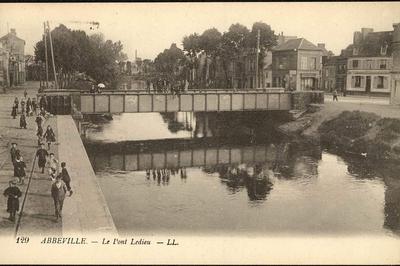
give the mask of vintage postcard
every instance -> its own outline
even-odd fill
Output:
[[[399,264],[400,257],[400,2],[332,2],[202,3],[0,3],[0,191],[0,263],[21,264],[322,264]]]

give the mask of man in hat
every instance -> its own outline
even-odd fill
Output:
[[[16,185],[16,181],[10,181],[9,183],[9,187],[4,191],[3,196],[8,197],[7,202],[7,212],[9,212],[10,213],[9,220],[14,222],[15,220],[16,213],[19,209],[19,197],[23,196],[22,195],[22,193],[20,190]]]
[[[67,188],[65,184],[61,179],[61,175],[57,175],[55,182],[52,184],[51,189],[51,194],[53,198],[54,202],[55,210],[56,221],[58,221],[58,219],[62,217],[62,212],[63,204],[67,190]]]
[[[46,164],[47,158],[49,155],[46,149],[44,149],[44,144],[42,143],[40,143],[40,148],[37,150],[36,155],[37,159],[38,157],[38,167],[42,169],[42,173],[44,173],[44,169]]]

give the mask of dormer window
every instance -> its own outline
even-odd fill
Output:
[[[381,55],[386,55],[387,51],[388,44],[387,46],[387,44],[383,44],[385,45],[381,46]]]
[[[354,47],[353,50],[353,55],[358,55],[359,51],[358,47]]]

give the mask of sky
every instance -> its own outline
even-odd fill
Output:
[[[26,41],[26,54],[33,54],[35,43],[40,40],[43,32],[43,21],[49,21],[52,28],[61,23],[70,28],[85,30],[88,34],[102,32],[108,40],[121,41],[124,46],[124,50],[130,59],[134,59],[136,49],[139,57],[153,59],[173,42],[182,48],[182,40],[184,36],[196,32],[200,34],[205,30],[214,27],[221,32],[227,31],[230,25],[234,23],[240,23],[250,28],[254,22],[261,21],[270,25],[276,34],[281,32],[285,35],[302,37],[314,43],[325,43],[327,49],[337,54],[352,42],[353,32],[365,27],[373,28],[377,31],[393,30],[392,24],[400,22],[400,2],[334,2],[260,3],[234,3],[51,3],[0,3],[0,36],[6,34],[8,29],[15,28],[18,36]],[[90,25],[85,21],[95,21],[100,23],[99,29],[90,30]]]

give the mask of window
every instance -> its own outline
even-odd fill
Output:
[[[355,86],[356,88],[360,88],[361,86],[361,76],[356,76],[354,77],[355,79]]]
[[[301,69],[307,69],[307,57],[302,56],[301,59]]]
[[[377,84],[377,88],[381,88],[380,89],[384,88],[384,77],[382,76],[378,76],[377,82],[378,80]]]
[[[381,47],[381,55],[386,55],[387,51],[387,49],[388,45],[386,44],[382,46]]]
[[[380,69],[386,69],[386,61],[387,60],[384,59],[380,60],[379,66],[380,64]]]
[[[316,59],[317,58],[313,57],[311,58],[310,59],[310,69],[315,70],[316,68]]]
[[[352,63],[353,68],[358,68],[359,64],[359,60],[353,60]]]
[[[353,48],[353,55],[358,55],[358,48],[354,47],[356,48]]]
[[[372,60],[368,60],[366,61],[367,69],[372,69],[373,67],[373,61]]]

